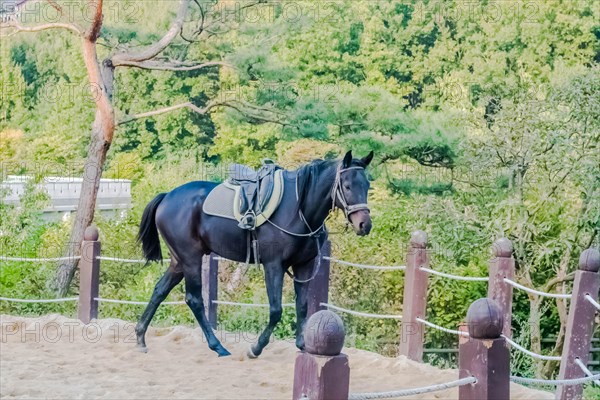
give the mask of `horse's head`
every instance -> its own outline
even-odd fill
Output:
[[[367,205],[368,192],[370,185],[366,172],[367,167],[373,159],[373,152],[361,159],[353,159],[351,150],[345,156],[338,168],[336,179],[333,190],[334,201],[336,206],[344,211],[356,234],[362,236],[369,234],[372,227],[369,209]]]

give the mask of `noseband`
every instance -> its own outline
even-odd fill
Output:
[[[349,216],[354,213],[363,210],[370,211],[366,203],[361,203],[349,205],[347,201],[343,191],[341,178],[343,173],[352,170],[364,170],[364,168],[357,166],[345,168],[340,164],[337,169],[336,176],[331,195],[332,201],[332,210],[334,210],[336,205],[335,204],[336,198],[338,199],[346,216],[349,220]]]

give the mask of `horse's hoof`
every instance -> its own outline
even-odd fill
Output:
[[[148,352],[148,348],[146,346],[138,345],[136,347],[138,351],[142,353],[146,353]]]
[[[221,357],[230,356],[231,354],[222,344],[218,343],[218,344],[211,346],[209,346],[209,348],[217,353],[219,357]]]
[[[249,359],[254,359],[258,358],[258,355],[254,354],[254,353],[251,346],[248,348],[247,355]]]
[[[232,354],[229,351],[224,348],[220,349],[222,350],[217,351],[219,357],[224,357],[229,356]]]

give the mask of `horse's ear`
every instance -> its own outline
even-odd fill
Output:
[[[349,168],[351,164],[353,158],[352,155],[352,151],[348,151],[344,157],[342,163],[342,167],[345,168]]]
[[[367,156],[361,159],[361,162],[364,163],[365,167],[366,167],[370,164],[373,159],[374,153],[372,150]]]

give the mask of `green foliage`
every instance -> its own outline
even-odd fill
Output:
[[[319,5],[302,1],[303,17],[292,19],[277,2],[271,18],[256,23],[242,20],[219,22],[217,34],[194,43],[179,41],[160,56],[178,60],[226,60],[236,67],[182,72],[117,70],[115,102],[119,118],[189,101],[202,108],[212,100],[234,99],[258,113],[267,110],[272,122],[222,107],[205,116],[182,110],[121,125],[116,132],[104,177],[133,179],[134,206],[124,220],[97,219],[105,252],[132,259],[141,256],[133,240],[144,205],[157,194],[193,179],[222,180],[222,162],[241,162],[256,166],[267,156],[291,167],[316,157],[334,157],[349,148],[362,155],[374,149],[376,156],[371,173],[375,179],[370,197],[374,228],[370,236],[359,238],[345,230],[342,216],[330,222],[335,257],[369,264],[402,265],[410,232],[420,228],[430,234],[432,267],[439,271],[472,276],[485,276],[490,244],[498,237],[509,237],[515,244],[519,279],[535,287],[568,292],[570,280],[553,284],[552,279],[569,276],[582,249],[597,245],[600,232],[600,162],[598,149],[600,126],[600,11],[589,2],[539,2],[515,6],[515,2],[479,2],[467,11],[462,2],[417,1],[413,3],[347,0]],[[94,110],[77,41],[68,34],[50,31],[27,36],[15,35],[0,48],[0,87],[5,88],[0,99],[0,155],[2,162],[23,161],[17,172],[26,173],[32,162],[77,163],[83,158]],[[45,224],[40,218],[38,196],[29,191],[21,210],[0,204],[0,253],[36,256],[60,255],[71,222]],[[341,306],[368,312],[399,314],[402,306],[403,274],[356,270],[333,265],[331,301]],[[175,12],[171,1],[123,2],[140,8],[142,19],[107,12],[100,57],[110,48],[141,46],[159,38]],[[516,339],[538,351],[550,352],[538,339],[557,334],[562,323],[556,302],[536,300],[515,292],[513,312]],[[431,278],[427,319],[442,326],[457,327],[471,302],[485,295],[485,285]],[[165,266],[156,263],[146,267],[106,262],[102,267],[102,296],[146,301]],[[15,297],[49,297],[46,286],[55,266],[4,262],[0,269],[0,294]],[[343,316],[349,332],[348,344],[392,355],[397,351],[399,322]],[[222,277],[223,298],[236,301],[266,302],[261,271],[250,269],[237,287],[233,282],[241,267],[227,264]],[[266,311],[220,307],[219,322],[225,329],[258,332],[266,322]],[[0,312],[27,314],[59,312],[73,316],[74,305],[27,305],[0,303]],[[515,355],[512,369],[523,375],[551,376],[556,368]],[[158,324],[194,323],[186,307],[160,308],[155,319]],[[103,304],[99,313],[133,320],[142,312],[138,307]],[[425,340],[429,347],[456,347],[456,337],[427,329]],[[275,335],[288,338],[295,332],[293,310],[287,309]],[[447,366],[454,361],[437,355],[429,360]],[[284,294],[285,302],[293,302],[293,290],[288,283]],[[182,286],[175,289],[169,300],[183,300]],[[585,395],[595,399],[597,390],[588,386]],[[195,7],[190,18],[200,16]]]

